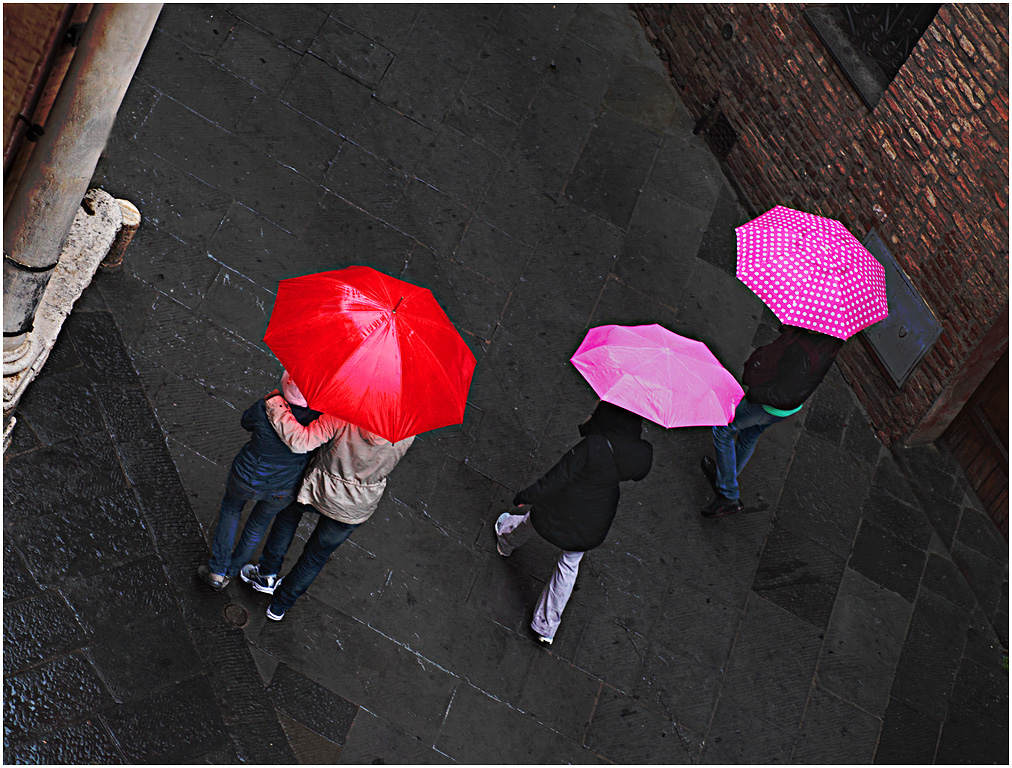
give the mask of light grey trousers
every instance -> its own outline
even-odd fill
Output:
[[[543,591],[535,608],[531,626],[534,631],[542,637],[553,639],[560,624],[562,613],[571,595],[584,552],[561,551],[556,568]],[[496,533],[501,552],[508,557],[517,547],[521,546],[536,533],[528,513],[523,515],[509,515]]]

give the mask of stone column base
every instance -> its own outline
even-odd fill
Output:
[[[30,347],[18,360],[4,363],[3,392],[3,447],[5,452],[9,446],[16,421],[14,411],[29,383],[36,377],[48,358],[65,320],[75,303],[92,280],[102,260],[106,257],[123,222],[120,202],[101,189],[90,189],[77,213],[55,269],[42,296],[29,337]]]

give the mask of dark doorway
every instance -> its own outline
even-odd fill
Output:
[[[1006,350],[942,437],[960,463],[969,481],[994,522],[1008,541],[1008,509],[1009,379],[1009,356]]]

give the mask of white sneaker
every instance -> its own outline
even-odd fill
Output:
[[[285,614],[283,611],[281,614],[275,614],[271,609],[269,604],[266,613],[266,617],[270,620],[275,621],[279,621],[283,619]],[[275,584],[275,588],[279,587],[282,580],[280,577]]]
[[[494,528],[497,538],[497,550],[498,554],[504,557],[508,556],[502,549],[499,537],[502,536],[502,528],[507,520],[512,514],[508,512],[503,512],[497,519]]]
[[[546,637],[538,635],[539,642],[543,645],[551,645],[553,641],[553,638]]]

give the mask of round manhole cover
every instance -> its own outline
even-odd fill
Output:
[[[249,618],[249,614],[245,609],[238,605],[230,602],[224,609],[224,615],[226,620],[230,625],[241,628],[247,625]]]

